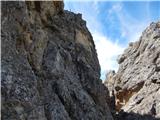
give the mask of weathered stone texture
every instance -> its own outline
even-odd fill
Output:
[[[118,61],[119,65],[119,69],[117,73],[108,78],[105,83],[108,86],[112,86],[110,89],[114,90],[116,109],[118,111],[123,110],[125,113],[121,119],[126,120],[130,120],[131,118],[134,120],[145,120],[160,119],[160,98],[159,100],[160,92],[160,22],[156,22],[158,23],[153,23],[148,27],[146,29],[142,34],[142,35],[139,40],[139,41],[132,43],[129,44],[129,46],[119,58]],[[145,115],[152,116],[150,117],[142,118],[137,116],[133,118],[134,114],[137,114],[142,116]],[[134,113],[129,117],[127,119],[127,113]],[[108,81],[113,81],[111,82]]]
[[[81,14],[76,14],[63,10],[63,2],[33,2],[6,2],[2,2],[2,32],[1,36],[2,40],[2,114],[2,120],[113,120],[106,102],[109,102],[108,91],[102,83],[100,79],[100,68],[92,36],[86,27],[86,22],[81,18]]]

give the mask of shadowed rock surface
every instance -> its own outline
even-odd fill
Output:
[[[5,120],[113,120],[108,107],[107,102],[109,103],[109,95],[108,91],[102,83],[100,79],[100,68],[92,36],[86,27],[86,22],[82,18],[81,14],[76,14],[63,10],[63,2],[20,2],[2,2],[2,32],[1,36],[2,40],[2,79],[1,83],[2,99],[2,119]]]
[[[160,97],[159,99],[160,93],[160,22],[156,22],[158,23],[153,23],[148,27],[146,29],[142,34],[142,35],[139,40],[139,41],[132,43],[129,44],[129,46],[119,58],[118,61],[119,65],[119,69],[117,73],[113,74],[109,73],[107,80],[105,82],[106,86],[110,86],[109,90],[114,92],[115,100],[115,106],[117,111],[119,111],[123,110],[125,112],[121,112],[119,117],[118,120],[149,120],[160,119]],[[138,114],[141,116],[146,115],[145,119],[140,117],[135,118],[134,114]]]

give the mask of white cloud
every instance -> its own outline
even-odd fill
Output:
[[[123,52],[124,48],[124,47],[119,45],[116,43],[112,42],[112,40],[111,40],[105,36],[99,33],[94,33],[92,34],[95,42],[98,55],[98,58],[100,63],[101,69],[101,73],[104,73],[101,76],[101,77],[104,81],[105,77],[105,75],[108,70],[116,70],[117,72],[118,65],[116,60],[118,56],[119,55]]]
[[[120,2],[117,3],[116,2],[108,12],[108,13],[111,18],[113,14],[117,14],[116,15],[119,21],[120,25],[121,33],[121,37],[129,39],[128,40],[128,42],[135,41],[137,41],[140,36],[142,33],[142,32],[151,21],[150,19],[149,10],[149,3],[147,4],[146,9],[146,16],[148,17],[144,18],[146,19],[141,21],[136,18],[132,17],[124,8],[123,10],[123,4]]]
[[[129,42],[132,41],[137,41],[142,33],[142,32],[146,27],[148,24],[148,22],[147,21],[143,21],[143,22],[135,20],[134,18],[130,20],[131,19],[126,17],[127,14],[125,15],[121,13],[117,13],[118,17],[120,21],[121,27],[121,36],[127,38]]]
[[[94,1],[93,4],[93,8],[95,9],[96,13],[97,14],[101,13],[100,12],[98,4],[98,1]]]
[[[117,3],[113,5],[111,9],[109,9],[108,13],[111,14],[116,11],[116,12],[120,12],[122,9],[122,4],[118,3]]]

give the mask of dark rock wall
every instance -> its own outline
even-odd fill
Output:
[[[86,22],[81,18],[81,14],[76,14],[63,10],[63,2],[52,2],[54,1],[46,2],[5,2],[1,2],[2,10],[1,22],[2,24],[1,38],[2,50],[2,78],[1,82],[2,100],[2,119],[5,120],[113,120],[108,107],[107,102],[109,103],[108,91],[104,86],[99,78],[100,78],[100,68],[92,36],[86,27]]]

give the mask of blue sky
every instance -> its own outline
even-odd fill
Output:
[[[92,1],[86,0],[88,1],[64,1],[65,3],[65,9],[76,13],[82,13],[82,18],[87,21],[87,26],[93,37],[96,47],[100,64],[101,66],[101,79],[104,80],[106,72],[110,70],[114,70],[117,71],[118,67],[118,65],[116,60],[118,56],[118,55],[122,54],[125,48],[127,48],[129,42],[136,41],[137,41],[140,36],[142,32],[151,22],[155,22],[159,20],[160,20],[160,0],[159,2],[143,1],[139,2],[133,1],[131,2],[121,1]]]

